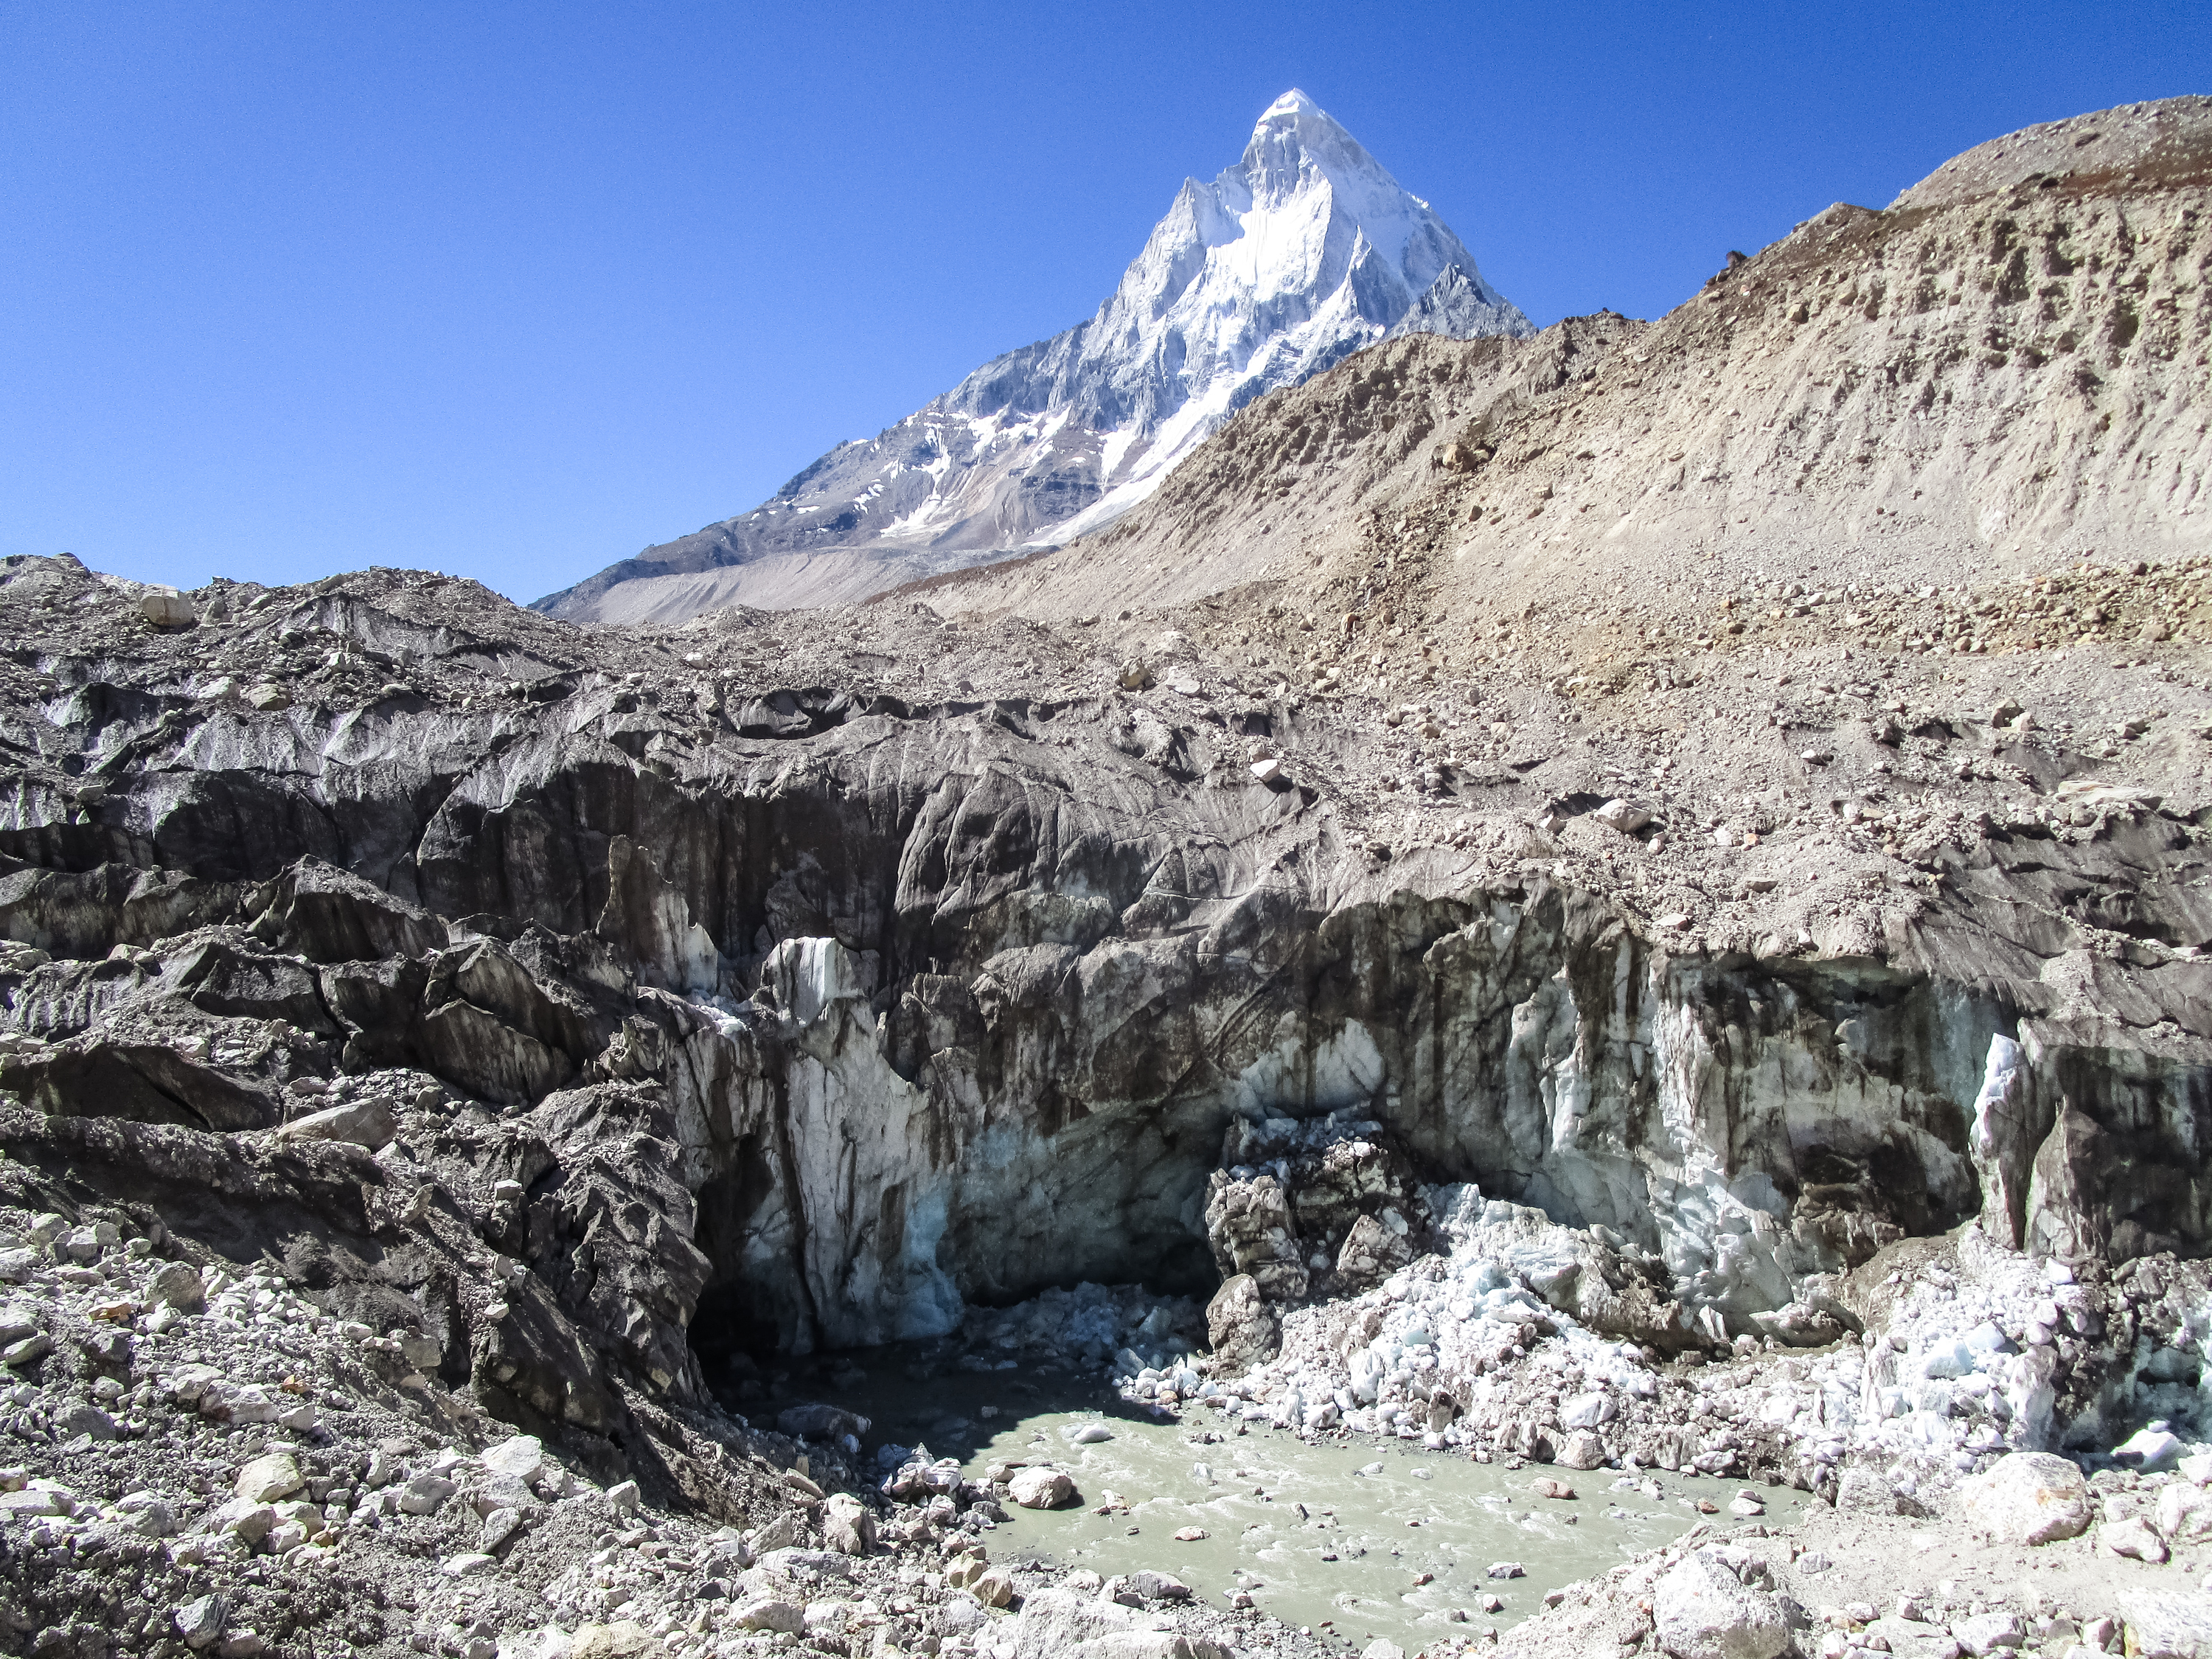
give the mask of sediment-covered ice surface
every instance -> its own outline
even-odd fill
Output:
[[[14,1593],[19,1633],[92,1656],[106,1571],[129,1558],[136,1642],[296,1641],[352,1611],[368,1648],[509,1643],[555,1590],[565,1632],[626,1622],[684,1652],[764,1639],[744,1606],[848,1602],[913,1639],[997,1645],[1005,1619],[945,1579],[1023,1469],[921,1524],[881,1486],[880,1436],[836,1419],[839,1362],[879,1342],[930,1344],[944,1365],[1082,1367],[1200,1434],[1276,1421],[1314,1435],[1382,1434],[1531,1469],[1607,1466],[1781,1479],[1893,1521],[1942,1506],[2003,1455],[2051,1449],[2114,1480],[2191,1484],[2206,1339],[2203,966],[2194,948],[2114,935],[2042,905],[2042,878],[2132,879],[2136,919],[2191,927],[2189,894],[2140,872],[2196,847],[2199,825],[2130,797],[2011,865],[2029,830],[1975,829],[1863,932],[1881,949],[1726,948],[1650,924],[1634,892],[1544,861],[1350,836],[1351,805],[1252,772],[1253,726],[1298,734],[1304,776],[1367,740],[1336,712],[1249,697],[1210,720],[1146,693],[917,704],[882,691],[728,687],[653,639],[570,630],[443,579],[376,572],[283,594],[211,589],[189,636],[155,630],[130,591],[57,560],[0,571],[0,612],[61,641],[48,668],[0,656],[21,778],[0,820],[0,1248],[17,1515],[38,1563]],[[483,1460],[520,1434],[562,1473],[519,1494]],[[248,1468],[289,1455],[307,1493],[246,1501]],[[313,638],[325,667],[288,691],[270,666]],[[2186,1526],[2150,1500],[2117,1540]]]

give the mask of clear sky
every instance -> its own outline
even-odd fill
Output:
[[[1838,198],[1878,206],[1954,152],[2020,125],[2123,102],[2212,89],[2212,4],[2191,3],[1446,4],[844,5],[283,4],[0,1],[0,552],[73,552],[99,569],[192,586],[216,574],[289,582],[374,562],[445,568],[526,600],[757,502],[837,440],[873,434],[991,356],[1079,321],[1108,293],[1186,174],[1210,175],[1237,158],[1255,118],[1285,88],[1304,87],[1462,236],[1492,281],[1540,324],[1601,307],[1656,316],[1690,295],[1732,246],[1753,250]]]

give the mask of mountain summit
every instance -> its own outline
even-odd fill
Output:
[[[1304,92],[1291,90],[1261,113],[1240,161],[1207,183],[1188,179],[1096,316],[1050,339],[1002,355],[876,439],[844,443],[806,468],[759,508],[622,562],[532,607],[574,622],[672,622],[737,602],[770,609],[852,600],[917,578],[1063,542],[1105,524],[1148,496],[1181,459],[1255,397],[1303,381],[1392,334],[1528,335],[1528,320],[1485,281],[1461,240]]]

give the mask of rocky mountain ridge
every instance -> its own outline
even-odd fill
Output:
[[[1482,279],[1473,256],[1426,204],[1410,195],[1310,97],[1292,90],[1262,112],[1241,161],[1210,181],[1188,179],[1096,317],[1052,338],[994,358],[933,403],[870,441],[846,443],[806,468],[761,507],[623,562],[535,607],[569,621],[675,623],[733,602],[772,608],[851,602],[905,581],[1066,539],[1112,520],[1148,495],[1192,448],[1255,396],[1305,380],[1372,341],[1411,331],[1464,336],[1526,333],[1527,319]]]
[[[1654,324],[1605,315],[1565,321],[1527,341],[1402,341],[1257,404],[1188,461],[1152,501],[1073,554],[970,575],[931,593],[939,606],[1060,618],[1142,605],[1184,605],[1255,580],[1280,581],[1306,604],[1363,613],[1420,611],[1449,658],[1478,662],[1525,619],[1547,630],[1567,661],[1617,659],[1631,617],[1712,623],[1720,604],[1780,586],[1895,594],[2062,570],[2091,556],[2144,557],[2202,551],[2207,535],[2204,373],[2212,349],[2203,275],[2212,254],[2212,103],[2187,98],[2075,118],[1970,151],[1879,213],[1838,204],[1715,278],[1693,299]]]

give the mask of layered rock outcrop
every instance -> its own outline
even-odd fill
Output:
[[[2124,1001],[2125,1024],[2059,1019],[2018,941],[1963,895],[1898,920],[1881,953],[1755,955],[1671,948],[1613,898],[1525,867],[1473,876],[1443,849],[1382,863],[1311,794],[1252,776],[1236,726],[1340,738],[1279,702],[1177,728],[1184,764],[1126,753],[1116,696],[911,706],[854,690],[706,695],[650,641],[590,640],[438,580],[377,573],[292,594],[207,594],[199,629],[9,664],[19,769],[0,843],[16,864],[0,897],[13,1145],[106,1146],[204,1187],[252,1134],[345,1103],[372,1103],[396,1129],[386,1149],[285,1150],[362,1166],[331,1223],[369,1237],[447,1206],[542,1287],[492,1322],[468,1296],[447,1297],[446,1353],[503,1413],[604,1427],[603,1363],[684,1398],[700,1388],[693,1348],[848,1346],[951,1329],[965,1301],[1004,1302],[1080,1278],[1203,1291],[1238,1273],[1277,1304],[1375,1282],[1420,1243],[1423,1182],[1469,1179],[1598,1240],[1553,1270],[1583,1317],[1664,1347],[1785,1331],[1806,1281],[1982,1212],[2033,1249],[2124,1257],[2204,1243],[2205,970],[2188,951],[2100,957],[2087,970]],[[289,638],[331,641],[322,678],[259,709],[204,659],[245,658],[270,684]],[[32,563],[0,592],[69,592],[95,614],[124,603],[78,569]],[[2141,815],[2069,858],[2119,858],[2137,837],[2193,845],[2188,823]],[[2120,1145],[2152,1178],[2118,1183],[2097,1144]],[[781,728],[744,714],[780,697],[808,715]]]

